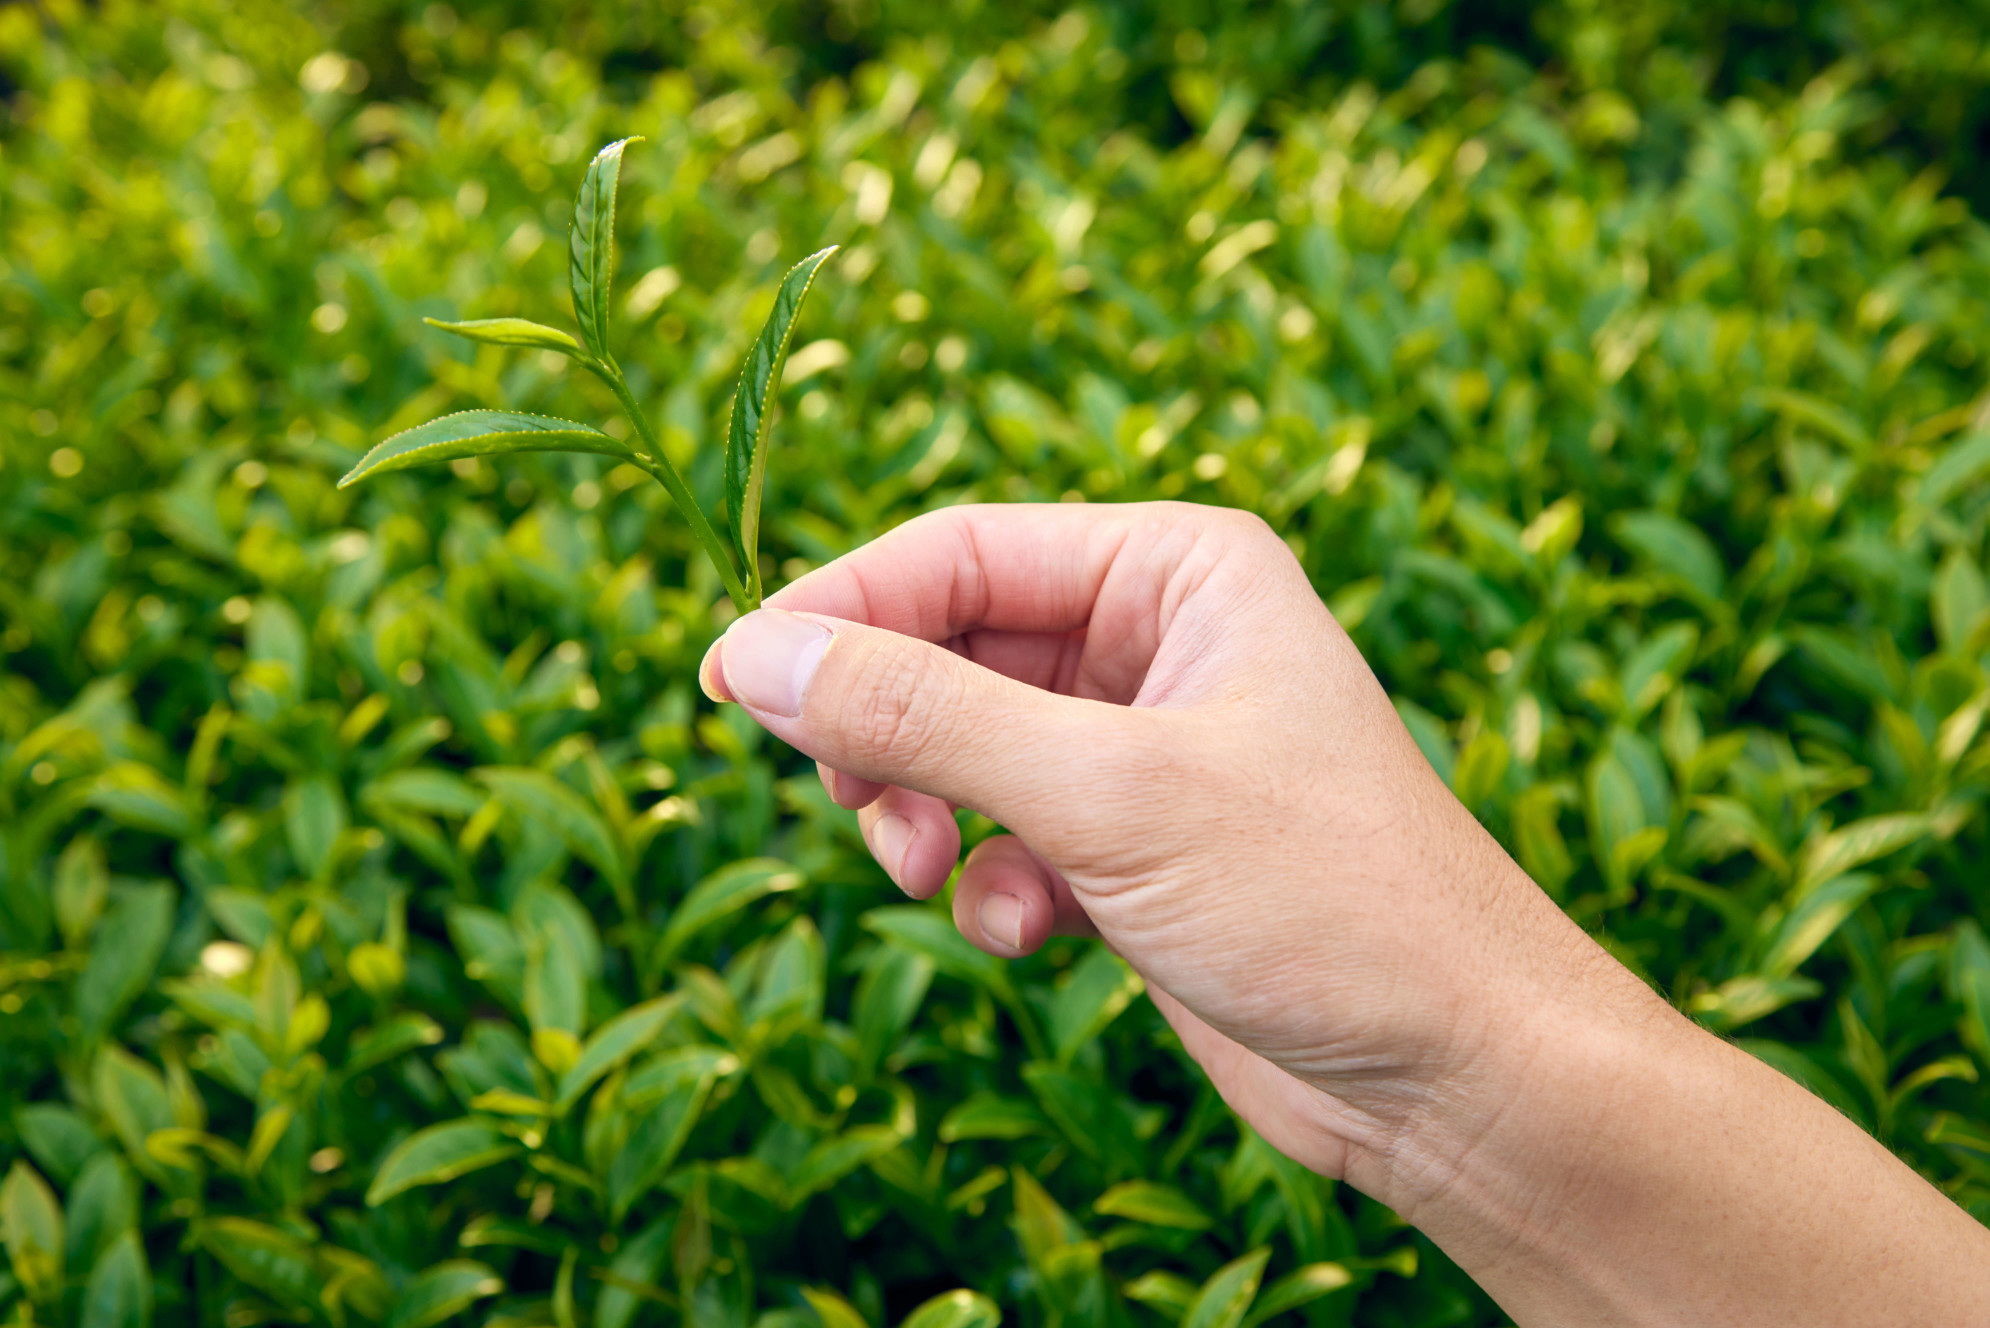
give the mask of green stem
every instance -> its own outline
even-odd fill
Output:
[[[683,479],[665,454],[643,411],[633,397],[617,365],[611,361],[600,366],[590,365],[615,393],[626,414],[643,439],[648,455],[635,458],[637,465],[661,483],[683,514],[722,578],[726,591],[739,612],[743,614],[756,607],[734,567],[725,545],[705,515]]]

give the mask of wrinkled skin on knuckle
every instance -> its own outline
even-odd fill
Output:
[[[849,745],[857,768],[851,772],[866,778],[891,781],[904,771],[930,763],[933,745],[942,733],[951,693],[958,689],[954,671],[927,667],[911,652],[885,648],[882,643],[864,640],[846,664],[858,684],[844,689],[839,710],[831,722]]]

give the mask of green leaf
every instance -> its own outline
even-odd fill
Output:
[[[838,1293],[828,1288],[805,1287],[800,1290],[803,1297],[815,1312],[823,1328],[870,1328],[863,1316]]]
[[[618,1248],[608,1270],[620,1282],[640,1286],[654,1284],[669,1250],[673,1223],[668,1216],[658,1220]],[[612,1282],[604,1286],[596,1302],[593,1328],[628,1328],[642,1302],[634,1292]]]
[[[308,1307],[314,1303],[321,1280],[307,1244],[292,1234],[250,1219],[229,1216],[205,1219],[195,1225],[194,1234],[199,1243],[239,1280],[290,1307]]]
[[[1034,1267],[1040,1268],[1053,1251],[1085,1239],[1083,1230],[1055,1201],[1036,1178],[1020,1165],[1012,1169],[1015,1216],[1018,1237],[1028,1261]]]
[[[1239,1328],[1256,1294],[1262,1273],[1270,1256],[1270,1249],[1262,1248],[1223,1266],[1206,1281],[1183,1316],[1180,1328]]]
[[[369,1208],[411,1188],[443,1182],[504,1160],[520,1151],[493,1121],[471,1117],[445,1122],[420,1130],[399,1144],[381,1163],[365,1196]]]
[[[68,1194],[66,1265],[73,1269],[91,1268],[119,1236],[137,1229],[139,1214],[138,1184],[127,1163],[115,1154],[105,1152],[97,1154],[83,1169]]]
[[[561,1079],[557,1094],[557,1110],[563,1113],[599,1078],[648,1046],[682,1008],[683,996],[672,994],[631,1007],[604,1024],[586,1041],[579,1060]]]
[[[61,1103],[32,1103],[19,1109],[13,1118],[21,1140],[40,1168],[59,1184],[66,1186],[73,1182],[88,1161],[105,1149],[104,1141],[77,1112]]]
[[[95,931],[89,959],[76,987],[76,1013],[80,1031],[87,1042],[105,1036],[113,1023],[148,985],[171,933],[176,891],[168,884],[150,884],[124,888],[115,895],[111,907]]]
[[[630,1126],[628,1138],[611,1165],[606,1179],[611,1219],[619,1223],[635,1201],[655,1186],[669,1169],[700,1116],[712,1081],[703,1076],[677,1085],[635,1116]]]
[[[1050,1122],[1035,1105],[1023,1100],[981,1091],[966,1099],[948,1111],[938,1127],[938,1137],[944,1144],[973,1139],[1014,1139],[1051,1132]]]
[[[295,781],[286,789],[283,804],[285,834],[292,856],[303,875],[312,880],[321,880],[331,864],[334,849],[349,820],[344,796],[337,783],[327,775],[318,774]]]
[[[819,269],[838,248],[834,244],[798,262],[784,277],[767,321],[747,357],[737,385],[728,432],[725,473],[727,501],[735,543],[748,584],[749,600],[757,605],[761,594],[758,552],[761,505],[774,402],[772,394],[776,390],[799,312]]]
[[[338,483],[340,489],[376,475],[449,460],[499,454],[554,451],[593,453],[629,459],[631,452],[611,436],[596,429],[568,421],[504,410],[474,409],[447,415],[393,435],[373,447]]]
[[[117,1237],[95,1262],[85,1284],[77,1321],[80,1328],[150,1328],[153,1306],[152,1281],[143,1245],[135,1230],[127,1230]]]
[[[1012,990],[1005,962],[978,949],[960,935],[950,916],[935,906],[918,904],[888,905],[866,911],[861,920],[864,927],[889,942],[928,959],[939,972],[985,988],[998,995],[1007,996]]]
[[[1932,817],[1918,813],[1896,813],[1864,818],[1841,827],[1807,846],[1799,868],[1797,892],[1800,896],[1845,873],[1930,837],[1936,828]]]
[[[552,350],[568,354],[584,362],[593,359],[570,334],[524,319],[509,317],[453,322],[426,317],[422,320],[428,325],[478,342],[497,345]]]
[[[878,946],[867,961],[852,1003],[852,1026],[862,1051],[861,1062],[867,1070],[874,1070],[887,1053],[899,1044],[915,1017],[935,971],[930,959],[893,946]]]
[[[1052,1002],[1049,1015],[1049,1029],[1057,1059],[1067,1065],[1079,1049],[1095,1038],[1145,990],[1143,980],[1118,956],[1102,944],[1095,946],[1074,966]]]
[[[1150,1306],[1172,1321],[1178,1321],[1195,1299],[1198,1291],[1197,1285],[1181,1275],[1164,1270],[1153,1270],[1126,1284],[1121,1290],[1128,1298]]]
[[[1962,1008],[1960,1031],[1963,1041],[1986,1065],[1990,1067],[1990,941],[1974,919],[1966,919],[1956,927],[1949,949],[1947,980],[1949,994]]]
[[[1214,1220],[1189,1197],[1174,1187],[1147,1180],[1130,1180],[1111,1187],[1093,1203],[1096,1212],[1152,1225],[1193,1231],[1208,1229]]]
[[[152,1174],[157,1170],[146,1147],[146,1139],[155,1131],[173,1127],[174,1121],[163,1078],[153,1067],[113,1044],[100,1050],[93,1073],[98,1105],[141,1173]]]
[[[587,981],[580,957],[568,932],[553,925],[539,928],[525,938],[527,957],[524,991],[524,1007],[534,1034],[553,1029],[571,1035],[576,1041],[573,1050],[578,1053],[577,1039],[585,1030],[587,1010]]]
[[[932,1298],[914,1309],[900,1324],[900,1328],[996,1328],[1003,1318],[999,1307],[987,1297],[968,1289],[956,1289]]]
[[[1807,891],[1778,926],[1760,967],[1762,971],[1777,978],[1794,973],[1877,889],[1881,880],[1871,873],[1854,872],[1839,876]]]
[[[463,1311],[476,1301],[503,1292],[506,1284],[489,1266],[472,1260],[454,1259],[436,1264],[410,1279],[394,1302],[387,1328],[431,1328]]]
[[[666,966],[692,938],[710,926],[771,893],[789,891],[803,885],[803,876],[788,864],[772,858],[752,858],[728,864],[698,883],[675,908],[658,947],[658,963]]]
[[[1617,513],[1607,524],[1618,542],[1682,584],[1702,603],[1711,604],[1719,601],[1725,589],[1725,567],[1717,549],[1701,530],[1675,516],[1655,511]]]
[[[41,1176],[24,1162],[16,1159],[0,1189],[0,1232],[14,1272],[32,1300],[45,1301],[60,1292],[66,1256],[64,1216],[56,1196]]]
[[[880,1125],[861,1125],[853,1127],[839,1136],[821,1141],[810,1148],[788,1177],[788,1184],[793,1203],[798,1204],[809,1195],[828,1188],[864,1164],[897,1146],[903,1140],[896,1130]]]
[[[1256,1299],[1243,1327],[1252,1328],[1280,1314],[1287,1313],[1326,1295],[1349,1286],[1354,1280],[1353,1273],[1344,1265],[1331,1262],[1316,1262],[1300,1268],[1268,1285]]]
[[[432,1018],[417,1012],[405,1011],[388,1016],[378,1024],[354,1035],[348,1043],[345,1058],[338,1068],[341,1076],[347,1079],[419,1047],[436,1045],[444,1039],[444,1031]]]
[[[558,835],[573,853],[602,874],[620,894],[629,888],[628,870],[618,843],[606,819],[567,784],[544,772],[529,767],[482,767],[473,772],[474,778],[487,786],[523,818],[537,821]]]
[[[603,147],[591,161],[576,198],[570,241],[570,287],[582,344],[600,361],[612,360],[607,349],[613,268],[613,236],[618,185],[623,152],[630,143],[644,141],[638,136],[620,140]]]

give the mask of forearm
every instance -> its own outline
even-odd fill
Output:
[[[1557,998],[1545,1001],[1482,1059],[1477,1073],[1392,1146],[1389,1156],[1353,1160],[1349,1178],[1391,1203],[1457,1260],[1524,1328],[1749,1325],[1976,1327],[1990,1321],[1990,1233],[1850,1122],[1793,1082],[1677,1015],[1598,950]]]

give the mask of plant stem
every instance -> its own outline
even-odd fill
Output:
[[[668,459],[644,412],[634,399],[617,365],[610,361],[595,370],[615,393],[625,412],[643,439],[648,455],[636,457],[637,465],[661,483],[683,514],[721,576],[725,589],[738,611],[743,614],[757,607],[757,601],[752,600],[733,565],[725,545],[705,515],[683,479]]]

